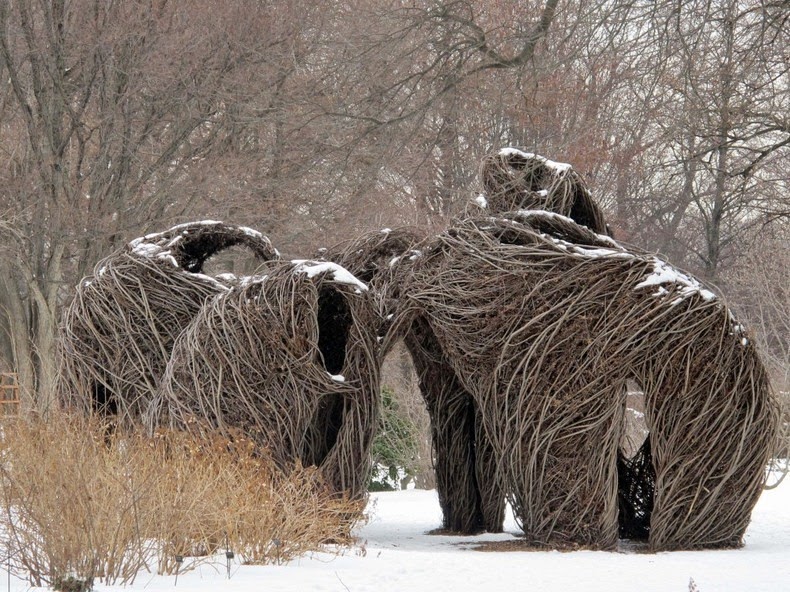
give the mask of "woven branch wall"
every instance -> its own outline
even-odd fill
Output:
[[[378,348],[367,287],[334,263],[303,261],[272,266],[265,277],[252,278],[207,302],[176,342],[163,379],[163,385],[148,418],[151,427],[165,423],[181,428],[243,429],[258,445],[266,449],[283,469],[296,462],[319,466],[332,487],[358,497],[365,491],[370,470],[370,449],[378,419]]]
[[[603,212],[593,198],[582,177],[567,164],[554,162],[542,156],[512,148],[504,148],[488,155],[482,160],[480,175],[485,192],[483,198],[486,207],[491,213],[496,214],[520,210],[544,210],[564,215],[600,234],[611,234],[606,224]]]
[[[645,497],[652,497],[652,509],[647,507],[650,548],[658,550],[738,546],[760,492],[776,429],[777,408],[754,345],[720,300],[693,279],[654,257],[628,250],[564,217],[543,211],[463,220],[438,237],[412,247],[424,255],[399,263],[403,298],[393,330],[403,332],[417,367],[433,425],[440,495],[447,527],[467,532],[501,528],[501,499],[507,494],[529,543],[554,547],[583,546],[611,549],[617,542],[620,515],[644,513]],[[618,463],[628,378],[637,381],[645,391],[649,442],[641,456],[649,462]],[[618,468],[631,482],[618,490]]]
[[[77,288],[75,298],[65,312],[59,339],[60,372],[58,386],[59,397],[66,406],[88,411],[99,411],[132,422],[139,420],[157,390],[173,344],[180,333],[193,319],[207,299],[228,289],[227,281],[201,274],[204,262],[218,252],[236,245],[247,247],[260,262],[276,260],[279,256],[267,238],[254,230],[212,222],[178,225],[166,231],[137,239],[96,265],[92,275],[85,278]]]
[[[322,250],[320,257],[340,265],[369,286],[375,318],[371,321],[375,323],[374,330],[379,337],[381,360],[394,344],[389,339],[400,339],[400,333],[391,327],[396,318],[394,313],[403,303],[401,288],[404,284],[402,261],[412,262],[422,255],[421,251],[413,247],[426,238],[425,233],[413,228],[400,228],[368,232],[355,239]]]

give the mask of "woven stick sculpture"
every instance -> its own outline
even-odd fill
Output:
[[[435,375],[449,366],[447,376],[430,378],[433,383],[458,384],[427,407],[444,410],[445,440],[454,444],[442,451],[437,440],[437,458],[477,483],[477,491],[460,477],[456,488],[444,492],[445,523],[460,524],[486,500],[495,505],[480,508],[479,519],[498,515],[497,500],[507,493],[528,542],[539,545],[612,548],[618,539],[619,504],[631,505],[631,516],[646,515],[651,550],[738,546],[761,488],[776,429],[777,407],[753,344],[720,300],[693,279],[656,258],[628,250],[562,216],[546,212],[524,212],[503,217],[464,220],[421,248],[424,255],[409,265],[401,314],[412,318],[412,339],[442,364],[427,365]],[[632,471],[630,484],[618,502],[618,446],[621,441],[627,379],[634,379],[645,389],[650,471]],[[642,506],[652,486],[655,499],[652,508]],[[461,391],[469,393],[464,408],[456,410]]]
[[[242,429],[285,470],[296,461],[319,467],[334,490],[358,497],[364,494],[370,471],[370,450],[378,418],[379,366],[374,317],[366,285],[339,266],[326,262],[301,261],[272,265],[265,277],[251,278],[208,301],[175,343],[160,391],[151,408],[149,426],[168,424],[181,428],[211,429],[226,432]]]
[[[399,332],[392,330],[391,326],[395,316],[395,312],[403,302],[401,288],[404,284],[402,261],[412,262],[421,256],[421,251],[412,249],[426,237],[425,233],[413,228],[386,229],[368,232],[355,239],[338,244],[328,249],[321,249],[320,258],[339,264],[370,287],[370,295],[376,317],[374,330],[380,338],[380,354],[382,360],[393,344],[388,341],[388,337],[400,338]]]
[[[477,204],[484,205],[493,215],[524,209],[540,209],[564,215],[600,234],[610,234],[603,212],[591,195],[582,177],[567,164],[554,162],[542,156],[512,148],[504,148],[488,155],[482,160],[480,175],[485,192]]]
[[[60,332],[59,353],[61,368],[58,386],[59,398],[65,406],[88,412],[97,411],[126,421],[137,422],[143,414],[157,389],[175,339],[196,315],[206,300],[229,289],[227,282],[201,273],[204,262],[218,252],[236,245],[247,247],[257,259],[263,262],[278,259],[278,254],[267,238],[251,229],[214,222],[203,222],[176,226],[166,231],[137,239],[96,265],[92,274],[80,283],[73,301],[66,310]]]
[[[476,467],[475,459],[493,459],[493,455],[485,447],[486,441],[481,430],[482,425],[471,396],[460,384],[427,323],[404,312],[409,299],[402,289],[408,285],[408,270],[423,254],[420,248],[423,235],[414,229],[401,228],[369,232],[354,240],[325,250],[323,256],[342,265],[369,284],[375,300],[381,340],[380,363],[397,340],[403,339],[415,365],[421,389],[431,420],[431,433],[434,447],[437,488],[444,515],[444,529],[451,532],[474,533],[483,531],[498,532],[502,530],[505,505],[502,485],[496,486],[496,471],[492,463],[481,461],[476,471],[469,472],[466,467]]]

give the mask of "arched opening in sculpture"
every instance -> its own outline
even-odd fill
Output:
[[[341,375],[345,364],[346,348],[352,321],[350,308],[343,294],[330,285],[323,285],[319,293],[318,298],[317,320],[318,328],[318,348],[326,370],[332,375]]]
[[[344,381],[343,370],[346,360],[346,351],[351,325],[353,321],[350,308],[343,294],[330,284],[324,284],[318,292],[316,319],[318,330],[318,349],[316,353],[317,360],[336,381]],[[338,436],[343,426],[345,407],[344,397],[337,394],[325,395],[318,405],[313,418],[309,435],[310,445],[306,447],[309,455],[306,459],[307,463],[320,466],[337,442]]]
[[[431,422],[426,403],[421,391],[418,372],[411,354],[402,340],[398,340],[383,357],[381,367],[381,413],[379,423],[378,441],[373,447],[374,473],[372,477],[372,490],[406,489],[413,485],[418,489],[436,489],[436,483],[433,459],[433,446],[430,433]]]
[[[443,531],[458,533],[501,532],[504,517],[505,501],[502,488],[497,478],[496,458],[485,433],[481,412],[475,399],[462,384],[448,360],[429,324],[423,318],[416,318],[404,339],[418,375],[421,392],[428,411],[434,454],[437,490],[443,514]]]
[[[655,470],[653,465],[649,431],[647,423],[644,391],[636,380],[630,379],[626,381],[625,413],[623,418],[622,435],[617,454],[618,500],[618,529],[620,538],[638,541],[648,541],[650,532],[650,520],[654,504]]]
[[[117,415],[118,409],[118,404],[117,400],[105,384],[101,382],[95,381],[92,386],[92,395],[91,399],[92,405],[92,410],[102,416],[109,417]]]

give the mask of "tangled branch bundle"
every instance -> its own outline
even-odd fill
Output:
[[[482,161],[480,174],[485,193],[484,198],[489,211],[496,214],[525,209],[544,210],[564,215],[600,234],[609,234],[603,212],[593,198],[584,181],[568,164],[555,162],[538,155],[521,151],[514,148],[504,148],[497,152],[487,155]]]
[[[303,261],[273,265],[266,276],[249,279],[208,301],[177,339],[149,420],[152,426],[168,423],[179,428],[208,427],[226,433],[241,429],[261,447],[266,449],[283,469],[298,461],[320,467],[327,481],[337,490],[356,496],[364,493],[370,468],[370,450],[378,417],[378,349],[366,286],[342,268],[331,263]]]
[[[58,387],[60,398],[67,406],[89,411],[93,410],[134,421],[140,418],[157,389],[175,339],[194,317],[208,298],[228,290],[227,282],[201,273],[204,262],[219,251],[235,245],[246,246],[255,257],[263,262],[277,259],[278,255],[267,238],[254,230],[212,222],[179,225],[166,231],[137,239],[97,264],[92,274],[80,282],[74,299],[66,311],[61,328],[59,345],[61,364]]]
[[[598,235],[567,218],[549,212],[521,212],[497,218],[466,219],[420,247],[424,254],[403,271],[404,299],[395,328],[411,325],[405,336],[418,369],[432,422],[441,499],[447,527],[469,530],[501,527],[501,499],[507,494],[529,543],[553,546],[582,545],[607,549],[616,545],[620,517],[644,521],[652,550],[739,546],[763,483],[764,469],[773,443],[777,410],[753,344],[719,299],[693,279],[654,257],[624,249],[608,237]],[[618,500],[618,447],[621,442],[627,379],[637,380],[645,392],[652,470],[632,470]],[[653,508],[644,508],[646,494],[654,493]]]
[[[322,257],[340,265],[369,286],[375,314],[376,332],[381,338],[381,352],[387,352],[392,344],[385,340],[390,336],[398,337],[398,332],[391,330],[395,310],[402,304],[401,288],[403,277],[401,266],[402,260],[413,261],[422,255],[420,250],[411,248],[426,237],[415,229],[400,228],[398,229],[386,229],[366,233],[356,239],[323,250]]]

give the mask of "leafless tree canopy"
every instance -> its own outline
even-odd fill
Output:
[[[47,409],[56,371],[54,348],[57,325],[78,281],[105,255],[137,236],[191,219],[224,219],[262,230],[284,250],[302,253],[378,228],[411,225],[439,233],[482,187],[476,180],[480,158],[498,146],[514,145],[570,163],[595,197],[618,239],[666,254],[672,262],[720,285],[738,310],[755,310],[735,276],[751,253],[767,248],[770,237],[787,233],[790,90],[786,6],[782,1],[593,2],[589,0],[445,1],[356,0],[340,3],[227,0],[220,11],[212,0],[134,2],[6,0],[0,8],[0,365],[17,373],[26,407]],[[781,323],[759,320],[760,340],[768,345],[788,341]],[[762,311],[773,307],[774,290],[761,292]]]

